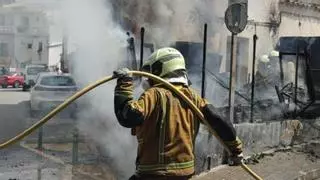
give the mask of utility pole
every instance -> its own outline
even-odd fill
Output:
[[[248,0],[229,0],[229,4],[228,8],[225,13],[225,23],[227,27],[232,34],[231,38],[230,63],[230,67],[229,88],[229,99],[228,103],[229,111],[229,118],[232,124],[233,122],[234,124],[234,109],[235,95],[236,77],[236,73],[237,45],[237,34],[241,33],[245,28],[247,24],[247,17],[248,19],[247,12]]]
[[[68,39],[66,35],[63,36],[62,45],[62,55],[60,67],[62,72],[66,72],[67,70],[67,66],[66,66],[68,55]]]
[[[206,82],[206,54],[207,50],[206,52],[207,46],[207,24],[204,24],[204,28],[203,45],[203,56],[202,73],[202,79],[201,96],[203,98],[205,98]]]
[[[234,123],[234,108],[235,96],[236,78],[236,73],[237,69],[236,69],[237,51],[237,37],[235,33],[232,33],[231,40],[231,49],[230,62],[230,66],[229,89],[229,99],[228,103],[229,111],[229,118],[232,123]]]
[[[253,37],[253,54],[252,69],[252,73],[251,90],[251,104],[250,109],[251,107],[250,114],[250,123],[253,123],[254,122],[253,118],[254,114],[254,101],[255,85],[255,74],[256,58],[256,46],[258,38],[256,32],[256,24],[255,26],[255,33]]]

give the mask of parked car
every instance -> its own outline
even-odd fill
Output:
[[[21,87],[24,83],[24,77],[22,73],[12,72],[10,72],[4,75],[0,76],[0,83],[2,87],[3,88],[7,88],[9,86],[13,86],[11,87],[17,88]]]
[[[25,91],[34,86],[35,82],[36,79],[38,74],[42,72],[47,72],[49,71],[47,66],[46,65],[42,65],[30,64],[32,65],[27,65],[25,69],[25,83],[23,85],[23,91]]]
[[[5,75],[9,73],[9,69],[3,66],[0,66],[0,76]]]
[[[76,84],[74,80],[70,74],[62,74],[51,72],[45,73],[39,73],[34,86],[31,90],[30,104],[31,106],[31,115],[34,117],[45,114],[59,105],[64,101],[70,96],[74,94],[77,90]],[[77,107],[75,103],[73,103],[62,113],[74,117]]]

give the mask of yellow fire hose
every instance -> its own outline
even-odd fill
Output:
[[[116,78],[112,76],[108,76],[99,80],[94,83],[89,85],[83,89],[67,99],[44,117],[39,121],[27,129],[20,133],[16,136],[1,144],[0,145],[0,149],[3,149],[19,141],[30,134],[34,131],[39,128],[44,124],[74,101],[83,95],[100,85],[115,79]],[[159,77],[149,73],[138,71],[130,71],[130,73],[135,76],[143,76],[151,79],[157,82],[162,83],[171,90],[182,98],[191,108],[208,128],[210,131],[219,141],[230,154],[230,151],[217,134],[210,126],[202,113],[191,100],[170,83],[166,81]],[[259,180],[263,179],[254,172],[246,165],[242,162],[241,166],[244,170],[250,174],[254,179]]]

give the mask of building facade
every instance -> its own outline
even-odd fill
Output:
[[[253,35],[256,34],[258,36],[256,58],[259,60],[263,55],[268,55],[274,48],[279,38],[285,36],[320,36],[320,2],[316,0],[311,1],[309,0],[263,0],[259,1],[253,0],[248,0],[248,24],[246,28],[242,33],[238,34],[238,49],[237,54],[238,84],[244,84],[251,81],[251,77],[253,54]],[[212,50],[223,55],[223,59],[221,67],[221,72],[229,72],[230,52],[230,33],[226,28],[223,21],[224,11],[228,7],[228,2],[221,0],[219,0],[219,5],[221,12],[219,12],[221,21],[220,24],[222,28],[221,28],[211,36],[213,45]],[[258,66],[259,61],[258,60],[256,66]]]
[[[49,32],[48,23],[46,17],[44,13],[28,9],[24,7],[13,6],[9,5],[4,5],[0,7],[0,65],[2,66],[16,68],[24,68],[28,64],[48,64],[48,54]]]

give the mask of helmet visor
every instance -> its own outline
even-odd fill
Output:
[[[146,72],[150,73],[151,71],[151,66],[149,65],[143,65],[140,69],[140,71]]]

